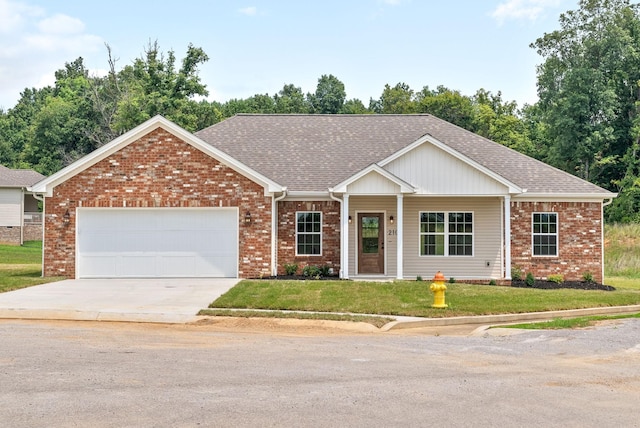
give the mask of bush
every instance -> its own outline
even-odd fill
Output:
[[[416,280],[417,281],[423,281],[423,279],[421,275],[417,275]]]
[[[492,279],[492,280],[489,281],[489,285],[495,286],[496,285],[497,285],[496,281]]]
[[[452,284],[456,283],[456,279],[454,277],[450,277],[448,282],[451,284]]]
[[[308,265],[304,267],[302,272],[303,276],[308,277],[319,277],[321,272],[320,273],[320,268],[317,266]]]
[[[583,280],[587,282],[593,282],[593,275],[591,272],[587,271],[582,276]]]
[[[324,265],[320,267],[319,266],[320,275],[324,277],[328,277],[329,276],[331,271],[331,267],[328,265]]]
[[[511,276],[512,280],[516,280],[517,281],[522,279],[522,271],[520,267],[516,266],[512,266],[511,271]]]
[[[527,286],[532,287],[535,283],[535,278],[531,272],[528,272],[525,280]]]
[[[564,278],[563,275],[559,274],[550,274],[547,279],[552,282],[560,284],[560,283],[564,282]]]
[[[290,275],[288,276],[295,275],[297,272],[299,267],[298,264],[292,263],[284,263],[283,266],[285,270],[286,275]]]

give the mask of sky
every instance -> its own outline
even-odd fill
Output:
[[[516,101],[519,106],[536,103],[536,68],[543,60],[529,45],[540,37],[559,28],[558,20],[560,13],[577,8],[577,0],[210,0],[167,1],[163,0],[94,1],[58,0],[0,0],[0,107],[6,111],[14,106],[25,88],[53,85],[55,71],[81,56],[91,74],[104,75],[108,67],[107,44],[111,47],[117,70],[141,57],[149,43],[157,41],[162,52],[173,51],[178,61],[182,60],[190,43],[203,49],[210,59],[199,68],[201,80],[209,91],[208,99],[223,102],[233,98],[247,98],[256,94],[276,94],[286,84],[294,84],[306,93],[314,91],[321,75],[332,74],[344,83],[348,99],[358,98],[368,107],[370,98],[379,99],[386,84],[406,83],[416,92],[427,86],[432,89],[441,85],[471,96],[480,88],[496,93],[501,90],[504,101]]]

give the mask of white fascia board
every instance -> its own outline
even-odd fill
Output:
[[[400,187],[401,193],[416,193],[416,188],[410,184],[386,170],[378,164],[372,164],[332,188],[328,189],[331,193],[347,193],[347,187],[371,172],[375,172]]]
[[[99,148],[47,178],[27,189],[35,193],[44,193],[51,197],[54,187],[83,171],[152,131],[158,128],[162,128],[191,145],[225,164],[241,174],[262,185],[265,189],[265,193],[281,192],[283,187],[253,170],[225,153],[209,145],[189,132],[172,122],[161,116],[157,115],[105,145]]]
[[[468,157],[458,152],[429,134],[426,134],[413,143],[398,151],[377,163],[383,167],[389,163],[420,146],[426,142],[430,143],[454,157],[488,176],[507,187],[510,194],[518,194],[523,193],[526,191],[514,183],[506,179],[500,175],[485,167]]]

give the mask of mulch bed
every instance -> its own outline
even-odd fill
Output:
[[[614,287],[594,282],[582,281],[565,281],[560,283],[544,280],[535,280],[533,285],[529,286],[524,280],[512,280],[511,287],[547,289],[562,289],[566,288],[571,289],[594,290],[615,291]]]

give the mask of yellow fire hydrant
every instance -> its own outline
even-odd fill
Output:
[[[442,272],[438,271],[434,277],[432,282],[430,286],[430,290],[434,293],[434,302],[432,307],[437,308],[446,308],[449,306],[445,302],[445,291],[447,288],[445,284],[445,278]]]

